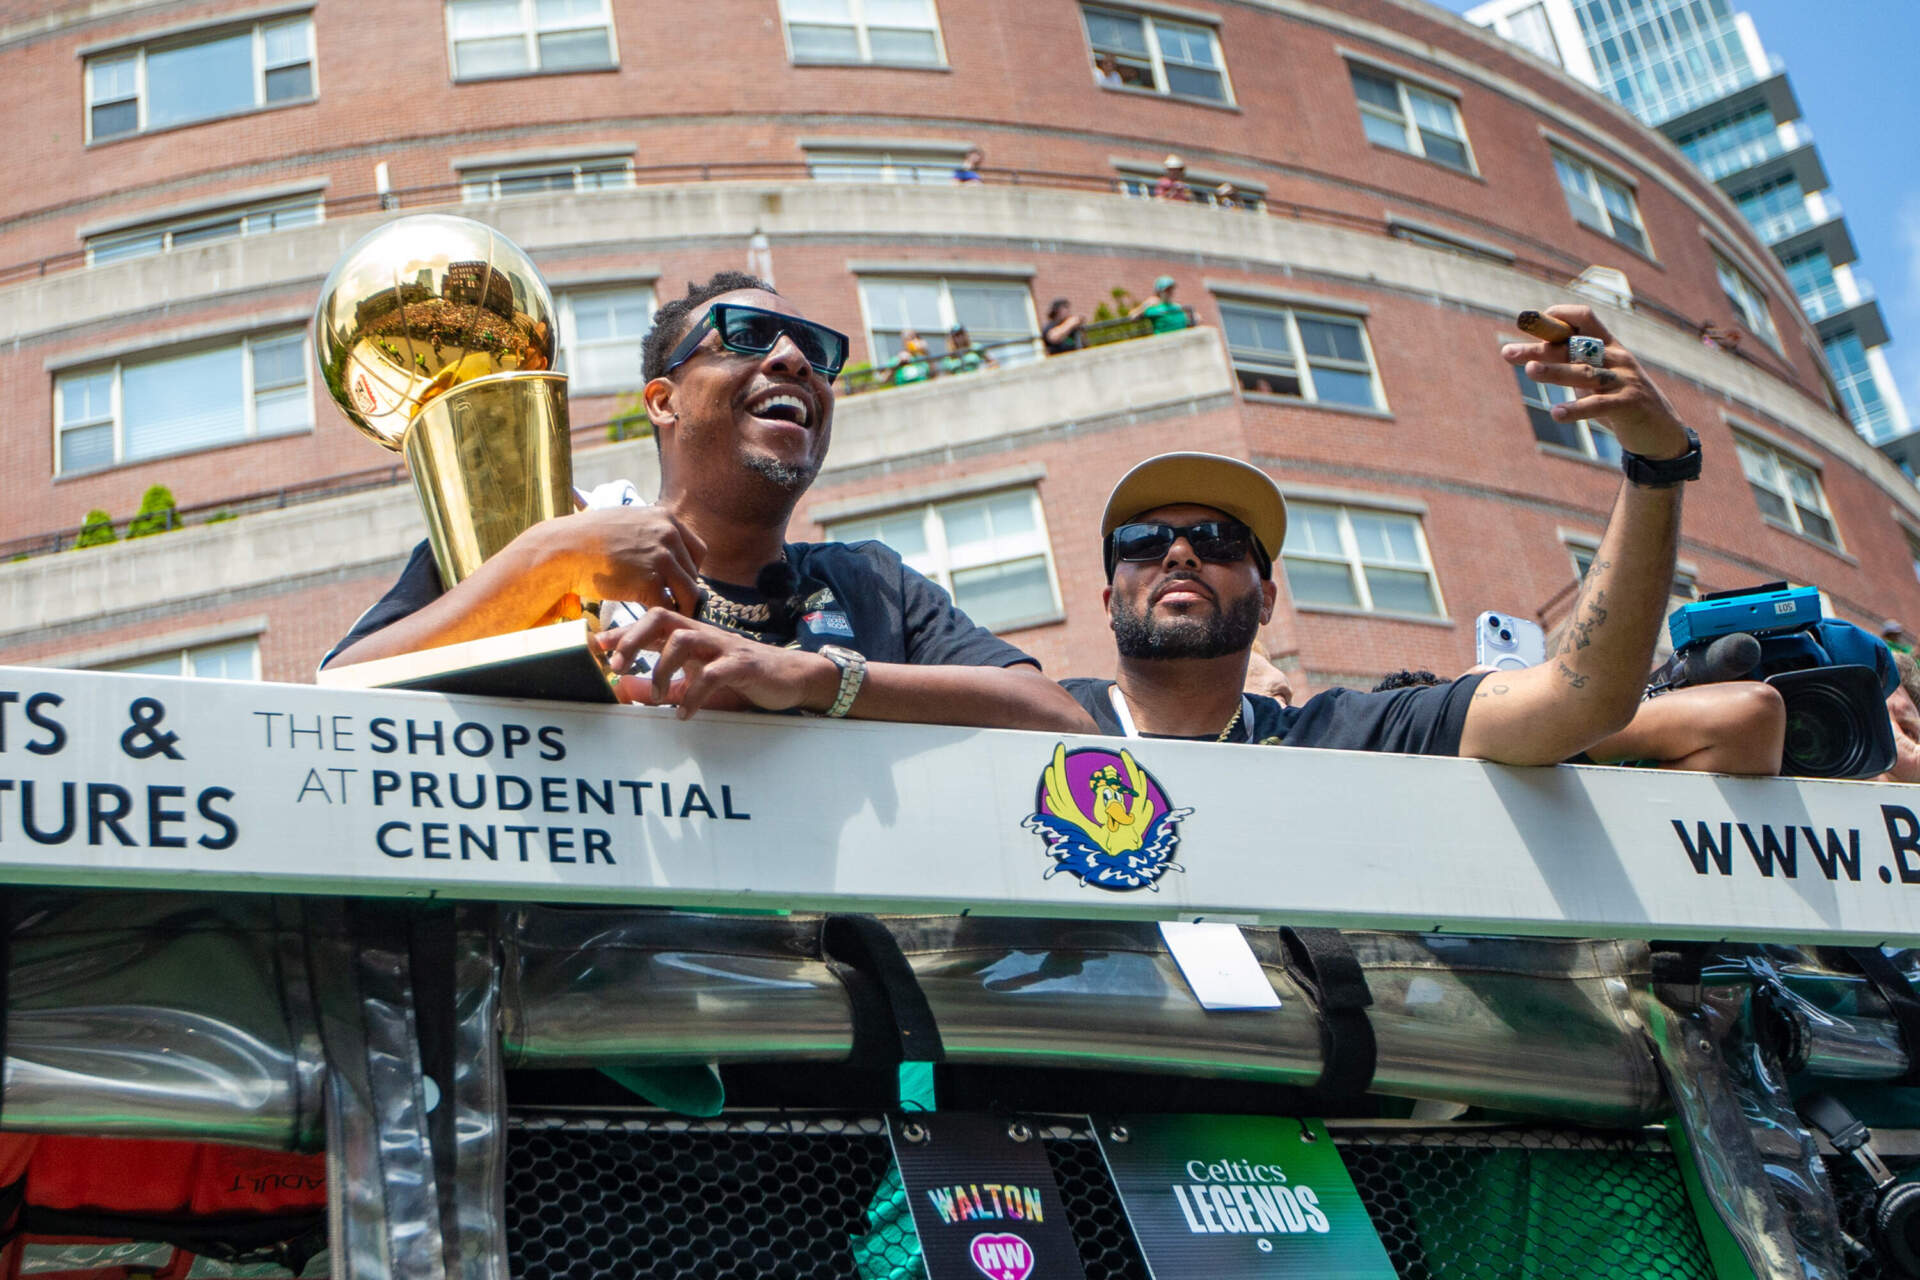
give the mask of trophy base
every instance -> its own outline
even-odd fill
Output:
[[[396,689],[551,701],[617,703],[613,687],[615,675],[605,663],[604,654],[592,641],[593,621],[586,618],[340,667],[322,668],[315,681],[322,687]]]

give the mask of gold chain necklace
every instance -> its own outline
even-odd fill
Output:
[[[703,578],[696,578],[697,582],[702,591],[702,600],[699,610],[699,620],[725,627],[760,628],[772,622],[772,607],[765,603],[747,605],[736,602],[720,594]]]
[[[1237,706],[1233,716],[1218,736],[1215,742],[1222,743],[1228,742],[1230,736],[1240,723],[1245,704],[1244,700]]]

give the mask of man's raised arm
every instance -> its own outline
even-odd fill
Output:
[[[1558,421],[1596,419],[1614,434],[1645,482],[1624,483],[1595,559],[1586,575],[1561,642],[1543,664],[1519,672],[1498,671],[1485,677],[1474,695],[1465,722],[1460,754],[1511,764],[1549,764],[1567,759],[1628,725],[1640,701],[1672,584],[1682,502],[1682,484],[1668,477],[1697,473],[1697,443],[1630,353],[1618,345],[1588,307],[1560,305],[1545,314],[1605,343],[1601,367],[1569,362],[1568,343],[1539,341],[1506,345],[1501,355],[1537,382],[1568,386],[1581,394],[1551,411]]]

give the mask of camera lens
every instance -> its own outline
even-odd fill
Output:
[[[1783,773],[1809,777],[1842,778],[1856,776],[1870,749],[1872,736],[1860,719],[1859,710],[1839,689],[1818,683],[1800,683],[1787,699]]]
[[[1511,643],[1513,639],[1512,633],[1509,630],[1503,629],[1499,631],[1499,639],[1503,642]]]
[[[1487,620],[1487,624],[1490,630],[1498,631],[1501,627],[1501,620],[1496,616],[1490,615]]]

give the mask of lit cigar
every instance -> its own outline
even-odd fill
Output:
[[[1566,342],[1575,332],[1571,327],[1563,322],[1533,310],[1519,312],[1515,324],[1522,332],[1548,343]]]

